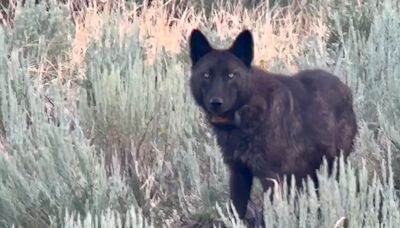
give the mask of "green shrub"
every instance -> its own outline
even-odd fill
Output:
[[[225,205],[228,201],[228,174],[215,141],[203,120],[203,116],[195,105],[188,86],[189,66],[186,49],[178,54],[162,51],[151,64],[147,62],[146,49],[138,32],[141,25],[137,20],[132,22],[133,32],[120,36],[120,25],[123,15],[115,12],[109,17],[102,15],[105,22],[99,38],[89,45],[85,59],[85,80],[66,84],[64,78],[75,78],[74,70],[63,71],[58,63],[69,62],[74,27],[63,6],[45,11],[39,7],[29,6],[22,9],[16,20],[14,29],[0,29],[0,183],[0,227],[9,227],[13,224],[22,227],[106,227],[112,224],[127,224],[127,219],[136,227],[175,227],[179,225],[207,225],[224,223],[229,226],[240,227],[232,215],[228,215]],[[348,217],[350,227],[369,227],[373,226],[392,227],[399,223],[399,203],[395,189],[400,183],[400,126],[396,120],[400,117],[400,80],[400,48],[399,9],[395,2],[387,1],[377,7],[374,1],[367,2],[356,12],[346,4],[332,1],[325,3],[310,1],[307,9],[327,7],[333,14],[317,19],[330,24],[330,32],[341,34],[329,47],[329,42],[311,34],[300,34],[296,29],[284,31],[293,36],[301,36],[299,52],[285,52],[285,57],[273,56],[267,67],[275,71],[288,71],[287,65],[295,63],[300,68],[321,67],[335,73],[352,88],[360,129],[355,152],[350,156],[352,165],[342,169],[340,181],[327,177],[322,170],[320,193],[325,197],[317,198],[312,188],[296,196],[282,197],[275,204],[265,200],[264,216],[268,226],[287,227],[332,227],[341,216]],[[211,19],[201,17],[200,24],[211,36],[212,43],[224,45],[231,41],[221,37],[215,26],[225,24],[214,19],[224,14],[224,5],[219,5],[210,12]],[[243,12],[252,19],[251,27],[256,37],[261,37],[271,15],[269,10],[249,11],[229,5],[229,13]],[[31,69],[56,64],[51,78],[44,83],[39,74]],[[262,201],[259,186],[258,182],[253,193],[254,201]],[[271,48],[284,49],[288,43],[274,42]],[[273,41],[287,35],[271,33]],[[352,18],[348,24],[343,23],[346,18]],[[262,44],[268,41],[257,39]]]

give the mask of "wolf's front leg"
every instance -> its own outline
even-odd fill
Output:
[[[235,162],[231,167],[230,186],[230,196],[232,201],[235,208],[238,213],[240,219],[244,219],[246,214],[248,202],[250,198],[251,189],[253,180],[253,176],[250,170],[243,164],[239,162]]]

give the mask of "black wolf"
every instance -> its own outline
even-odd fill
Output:
[[[247,30],[242,31],[228,49],[213,49],[207,39],[199,30],[195,29],[190,36],[190,54],[192,62],[190,85],[192,94],[196,102],[208,116],[208,120],[213,127],[219,144],[222,150],[224,160],[230,170],[230,196],[239,215],[242,220],[246,214],[253,178],[258,176],[265,190],[273,184],[268,178],[281,180],[284,175],[294,175],[298,188],[303,178],[309,176],[317,183],[316,171],[320,166],[325,155],[330,168],[341,150],[346,158],[353,149],[353,141],[357,132],[356,116],[353,110],[353,104],[351,90],[334,75],[322,70],[308,70],[302,71],[292,76],[273,74],[252,66],[253,54],[253,40],[251,32]]]

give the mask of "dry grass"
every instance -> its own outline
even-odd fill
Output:
[[[253,9],[251,13],[240,3],[218,4],[206,18],[205,13],[197,10],[188,4],[180,8],[172,1],[165,3],[160,0],[155,0],[148,7],[146,2],[142,5],[134,3],[128,10],[119,0],[104,0],[94,1],[87,7],[81,7],[80,11],[76,10],[76,4],[83,4],[81,0],[69,0],[68,4],[75,24],[75,32],[70,55],[70,61],[66,63],[50,63],[31,69],[43,78],[53,78],[56,70],[67,71],[71,69],[78,69],[77,79],[85,78],[85,68],[84,61],[87,49],[92,42],[100,38],[102,29],[106,26],[111,17],[115,17],[115,13],[111,13],[113,9],[119,12],[118,22],[119,28],[119,34],[121,38],[135,31],[135,25],[139,25],[140,37],[146,47],[146,53],[149,63],[153,63],[157,55],[162,51],[176,54],[186,52],[186,39],[193,28],[202,28],[206,30],[213,28],[214,34],[223,40],[234,37],[244,28],[248,28],[254,31],[256,49],[255,58],[255,63],[267,68],[274,61],[285,59],[286,70],[291,72],[298,70],[298,65],[294,58],[302,54],[305,46],[298,44],[311,37],[320,41],[327,41],[329,34],[327,26],[321,19],[325,16],[323,10],[311,13],[294,3],[284,8],[270,9],[267,2]],[[179,11],[179,18],[174,17],[170,11]],[[14,1],[12,9],[17,9],[17,5]],[[45,65],[49,69],[42,69]],[[51,75],[42,75],[47,73]]]
[[[140,37],[146,47],[146,53],[149,63],[153,63],[157,55],[162,51],[175,54],[187,52],[186,41],[192,29],[199,28],[207,30],[211,27],[222,41],[236,36],[243,28],[253,29],[256,48],[255,57],[255,64],[259,64],[266,68],[273,61],[284,60],[288,71],[298,71],[298,65],[294,58],[302,54],[306,45],[298,45],[310,38],[324,42],[328,40],[329,32],[327,26],[321,19],[324,15],[323,11],[310,13],[305,10],[300,11],[290,6],[284,9],[271,9],[263,5],[250,14],[248,9],[239,4],[230,7],[222,6],[216,7],[207,19],[204,14],[198,12],[192,7],[181,9],[182,13],[180,18],[171,17],[170,5],[155,1],[150,7],[134,4],[132,9],[124,9],[118,18],[119,34],[121,38],[135,31],[135,25],[139,25]],[[116,15],[111,15],[106,11],[100,11],[94,6],[89,6],[84,16],[76,22],[76,31],[71,53],[71,66],[76,66],[84,72],[84,60],[87,49],[91,42],[99,38],[103,27],[108,25],[104,22]]]

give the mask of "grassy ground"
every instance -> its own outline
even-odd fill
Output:
[[[226,47],[243,28],[252,29],[255,40],[255,63],[270,71],[289,73],[308,68],[322,68],[336,74],[353,89],[359,128],[356,150],[350,157],[351,165],[339,171],[343,174],[339,181],[326,177],[325,170],[321,170],[321,198],[316,197],[312,188],[295,196],[282,197],[287,189],[283,186],[274,204],[263,198],[258,182],[252,194],[255,203],[267,207],[263,214],[268,227],[333,227],[341,217],[348,217],[350,227],[396,227],[400,222],[399,200],[396,193],[400,183],[400,26],[400,7],[396,0],[351,0],[344,3],[335,0],[283,3],[277,8],[271,2],[244,1],[245,6],[235,1],[221,1],[214,4],[173,0],[163,4],[157,1],[148,6],[139,2],[114,2],[112,9],[108,1],[102,1],[104,11],[99,11],[99,6],[89,6],[84,13],[75,13],[72,19],[69,5],[53,3],[50,7],[40,4],[15,9],[13,18],[0,27],[0,227],[100,227],[120,227],[124,224],[134,227],[209,227],[212,223],[232,227],[242,227],[227,210],[228,202],[227,173],[216,144],[191,96],[188,86],[189,66],[187,39],[192,28],[201,28],[216,46]]]

